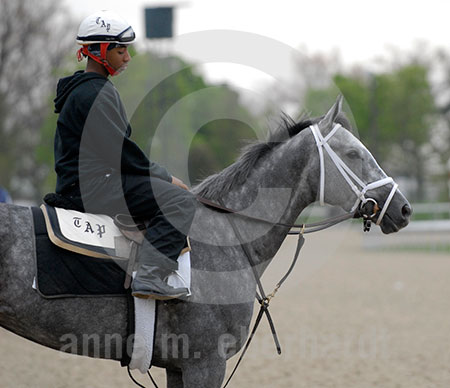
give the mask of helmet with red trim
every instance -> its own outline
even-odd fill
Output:
[[[77,37],[77,43],[82,45],[96,43],[106,43],[129,44],[133,43],[135,40],[135,34],[131,26],[120,16],[110,11],[102,10],[104,11],[99,11],[85,18],[80,24]]]
[[[117,72],[108,63],[106,59],[106,54],[107,50],[122,45],[128,45],[134,43],[135,39],[135,34],[131,26],[120,16],[110,11],[103,10],[88,16],[80,24],[76,41],[83,46],[78,52],[78,60],[81,61],[83,56],[87,56],[104,66],[111,75],[115,75]]]

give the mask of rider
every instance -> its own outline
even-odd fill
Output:
[[[54,111],[59,114],[55,137],[55,170],[57,174],[56,193],[82,211],[108,214],[127,213],[136,219],[150,220],[143,244],[138,255],[138,269],[132,285],[132,294],[137,297],[159,299],[171,299],[186,295],[188,289],[170,287],[165,280],[167,276],[178,268],[177,259],[186,242],[186,237],[194,215],[194,197],[182,181],[170,175],[165,168],[149,160],[138,146],[130,139],[131,129],[124,108],[117,91],[108,78],[125,70],[131,58],[127,48],[135,41],[135,34],[131,26],[121,17],[109,11],[100,11],[85,18],[80,25],[76,42],[82,46],[77,53],[79,61],[87,57],[86,70],[61,79],[58,83]]]

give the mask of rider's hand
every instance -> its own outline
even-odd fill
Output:
[[[172,181],[171,183],[179,187],[188,191],[189,191],[189,189],[187,185],[184,182],[177,178],[173,176],[172,177]]]

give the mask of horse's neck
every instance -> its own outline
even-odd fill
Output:
[[[250,175],[245,184],[233,189],[223,197],[223,201],[228,207],[236,209],[244,209],[242,213],[269,220],[273,222],[279,222],[287,224],[293,224],[305,207],[315,200],[316,192],[316,187],[311,187],[308,177],[311,173],[307,171],[309,156],[308,147],[294,147],[296,153],[292,152],[293,145],[284,144],[279,147],[261,161],[256,169]],[[250,248],[253,252],[254,260],[265,268],[268,262],[275,255],[285,238],[290,228],[286,227],[275,227],[243,218],[233,217],[234,222],[238,228],[242,239]],[[299,138],[296,143],[300,143]]]

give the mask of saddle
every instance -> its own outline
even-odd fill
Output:
[[[152,359],[156,304],[155,300],[140,300],[131,297],[130,288],[133,269],[139,246],[143,243],[147,225],[143,223],[135,223],[132,217],[122,214],[111,217],[104,215],[90,214],[43,204],[39,207],[31,207],[34,228],[35,266],[36,270],[32,285],[40,296],[46,299],[92,297],[126,297],[128,309],[127,337],[134,336],[132,355],[124,351],[121,362],[123,366],[129,365],[131,369],[139,369],[143,373],[150,367]],[[177,273],[169,275],[168,282],[173,287],[190,286],[190,254],[180,256],[178,260],[179,266]],[[187,253],[190,249],[189,243],[182,253]]]
[[[49,239],[55,245],[63,249],[91,257],[109,260],[129,261],[126,265],[126,278],[124,287],[129,288],[139,246],[143,243],[146,223],[135,223],[131,215],[119,214],[114,217],[104,215],[85,213],[75,210],[70,210],[51,206],[44,203],[41,207],[44,217]],[[189,238],[186,246],[180,254],[190,251]]]
[[[90,257],[111,260],[125,261],[127,275],[124,286],[127,290],[131,283],[131,274],[134,268],[138,247],[144,240],[145,224],[134,224],[131,217],[124,215],[119,215],[114,218],[109,216],[85,213],[74,210],[53,207],[44,203],[41,207],[44,217],[49,239],[55,245],[63,249]]]

